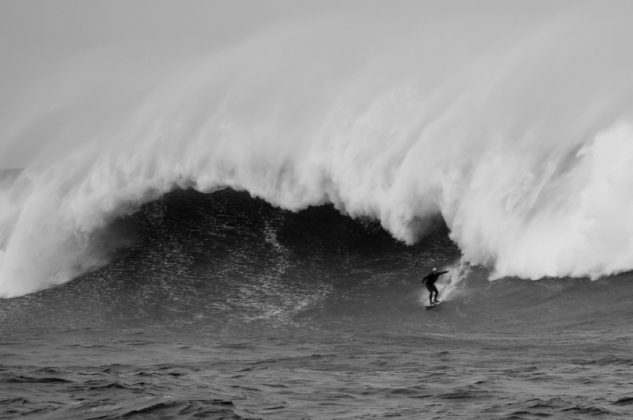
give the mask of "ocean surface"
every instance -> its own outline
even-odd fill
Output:
[[[633,339],[631,332],[633,285],[629,274],[592,280],[556,278],[531,281],[508,278],[488,282],[486,270],[461,264],[459,251],[448,238],[446,226],[440,220],[415,247],[396,241],[375,222],[349,219],[327,205],[291,214],[241,192],[225,190],[210,194],[180,189],[147,204],[138,211],[113,223],[107,232],[121,243],[107,264],[68,283],[20,297],[0,300],[0,416],[51,419],[184,418],[250,419],[343,418],[478,418],[482,419],[583,418],[625,418],[633,416]],[[441,305],[428,311],[420,278],[435,265],[452,271],[439,282]]]
[[[227,1],[222,0],[48,1],[1,0],[0,5],[0,418],[50,419],[187,418],[314,419],[434,419],[633,418],[633,1],[553,0],[541,1],[471,0]],[[450,271],[438,281],[440,305],[429,310],[421,279],[433,268]]]

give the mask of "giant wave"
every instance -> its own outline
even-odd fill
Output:
[[[108,262],[107,225],[172,190],[185,187],[208,193],[227,187],[244,190],[279,207],[295,211],[328,202],[345,215],[376,219],[396,238],[412,245],[424,235],[432,218],[442,216],[467,262],[492,267],[492,277],[599,276],[633,269],[633,226],[628,217],[633,207],[633,80],[633,61],[628,44],[633,35],[630,4],[615,2],[604,5],[563,2],[524,10],[478,10],[465,17],[425,3],[410,4],[381,15],[369,6],[363,13],[327,12],[320,18],[271,23],[267,28],[245,35],[241,42],[205,48],[204,42],[184,52],[138,54],[138,46],[112,46],[83,53],[27,86],[2,122],[2,166],[24,168],[0,184],[0,296],[11,297],[60,284]],[[15,165],[17,144],[31,145]]]

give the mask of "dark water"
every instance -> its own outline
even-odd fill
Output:
[[[63,418],[387,418],[627,418],[633,416],[633,341],[631,337],[633,279],[625,275],[592,281],[580,279],[546,279],[536,282],[508,279],[488,283],[485,271],[473,267],[441,306],[425,311],[419,278],[432,266],[458,268],[459,252],[448,239],[445,227],[439,221],[434,231],[413,248],[393,241],[375,222],[350,220],[327,206],[294,214],[275,209],[242,193],[224,191],[209,195],[179,190],[101,231],[100,243],[113,259],[106,267],[64,285],[23,297],[0,301],[0,417]]]
[[[499,336],[468,334],[419,334],[291,331],[240,336],[176,334],[157,331],[127,331],[105,336],[85,331],[38,337],[13,337],[14,342],[4,343],[2,374],[4,417],[29,414],[50,418],[102,418],[176,416],[215,418],[383,418],[389,416],[417,418],[498,418],[573,417],[593,415],[628,417],[632,413],[631,376],[631,338],[613,336],[606,340],[600,335],[577,335],[545,339],[535,336]]]

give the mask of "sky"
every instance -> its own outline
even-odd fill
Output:
[[[421,14],[442,13],[470,15],[482,12],[512,13],[516,11],[522,14],[544,8],[552,8],[545,2],[508,2],[498,1],[476,2],[437,1],[433,2],[356,1],[232,0],[105,0],[98,1],[74,0],[3,0],[0,4],[0,55],[4,82],[2,88],[14,86],[16,81],[40,71],[45,66],[82,51],[106,46],[132,43],[157,48],[185,48],[202,41],[207,48],[248,37],[261,28],[282,20],[316,18],[322,14],[341,12],[354,14],[365,13],[378,15],[412,10]],[[5,79],[16,78],[8,84]]]
[[[211,1],[118,0],[108,1],[60,0],[53,1],[39,0],[3,0],[0,4],[0,56],[2,63],[1,87],[4,92],[19,88],[21,81],[45,72],[47,67],[53,66],[77,54],[103,47],[135,44],[140,48],[158,48],[166,50],[177,48],[186,48],[188,44],[203,42],[208,46],[225,44],[231,40],[237,41],[268,22],[296,12],[290,2],[281,2]]]
[[[60,84],[59,74],[63,73],[67,83],[72,83],[73,67],[77,75],[86,76],[86,61],[105,72],[112,71],[114,80],[117,70],[133,64],[158,67],[177,62],[198,53],[209,55],[256,37],[258,33],[283,22],[316,20],[324,16],[336,15],[344,19],[363,15],[379,20],[390,16],[410,23],[422,16],[436,15],[438,21],[446,17],[482,20],[480,16],[507,15],[503,18],[510,21],[546,14],[570,2],[527,1],[521,2],[499,0],[477,1],[403,1],[365,0],[359,1],[228,0],[1,0],[0,5],[0,128],[0,137],[11,137],[9,126],[18,120],[26,103],[31,107],[40,90],[44,96],[51,84]],[[21,166],[22,157],[38,144],[11,145],[10,152],[4,146],[12,139],[0,138],[0,151],[5,157],[2,166]],[[79,86],[68,87],[76,90]]]

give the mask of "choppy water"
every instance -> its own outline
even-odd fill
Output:
[[[578,334],[554,337],[463,334],[396,333],[291,331],[237,337],[205,334],[196,335],[154,331],[127,331],[108,336],[94,331],[75,331],[52,337],[11,337],[3,341],[1,376],[3,387],[2,412],[4,419],[26,414],[43,418],[154,418],[158,417],[245,418],[534,418],[538,417],[573,418],[592,416],[625,418],[633,414],[631,337],[625,336],[604,337],[600,334]]]

